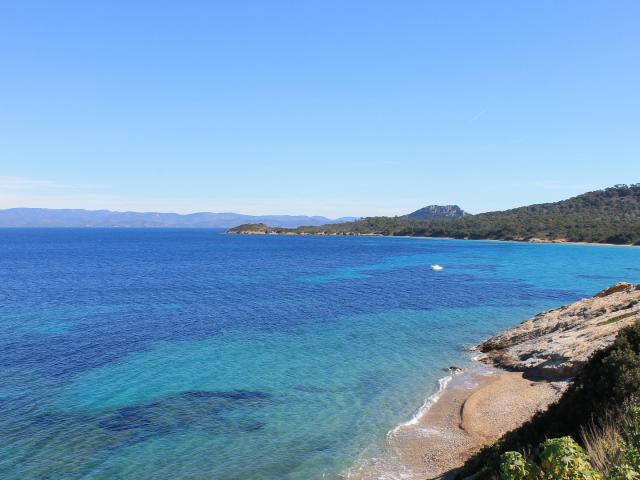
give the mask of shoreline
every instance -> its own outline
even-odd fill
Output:
[[[608,243],[584,242],[557,240],[551,240],[537,239],[521,240],[509,239],[511,240],[491,239],[478,239],[460,238],[448,237],[412,236],[400,235],[396,236],[390,235],[375,235],[380,237],[401,238],[430,239],[431,240],[451,240],[487,242],[524,244],[524,243],[541,244],[568,245],[597,246],[626,247],[639,247],[640,245],[632,244],[618,244]],[[346,236],[374,236],[372,235],[343,235]],[[312,234],[295,234],[298,235],[314,235]],[[291,234],[282,234],[286,236]]]
[[[337,237],[374,237],[407,238],[441,240],[481,241],[507,243],[523,243],[544,244],[567,245],[598,246],[621,247],[640,247],[640,245],[628,243],[626,244],[619,244],[599,242],[585,242],[571,241],[560,239],[555,239],[551,240],[535,238],[523,240],[513,239],[478,239],[445,237],[424,236],[414,235],[387,235],[375,233],[367,233],[363,234],[353,233],[306,233],[264,232],[251,231],[241,232],[231,232],[228,230],[223,234],[228,235],[240,235],[257,236],[261,235],[268,236],[305,236],[328,237],[336,236]]]
[[[441,389],[426,400],[413,419],[396,427],[387,434],[385,449],[386,458],[360,464],[350,470],[346,478],[353,480],[421,480],[445,478],[484,446],[493,443],[509,431],[514,430],[560,397],[580,369],[594,353],[613,343],[619,331],[640,320],[640,286],[625,282],[618,282],[587,298],[540,313],[492,337],[475,348],[482,353],[473,358],[474,363],[466,370],[440,380]]]
[[[444,478],[463,465],[465,461],[484,446],[494,442],[504,434],[530,419],[537,411],[546,409],[549,404],[558,399],[568,384],[568,381],[527,380],[521,372],[512,372],[475,361],[470,367],[459,373],[454,373],[439,380],[441,389],[428,397],[412,419],[397,426],[387,433],[383,455],[378,458],[362,460],[344,474],[344,478],[350,480],[374,480],[382,478],[392,480],[422,480]]]

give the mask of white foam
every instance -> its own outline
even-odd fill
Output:
[[[431,437],[451,434],[431,425],[419,425],[430,409],[441,397],[443,393],[453,379],[464,373],[457,381],[466,388],[472,388],[476,385],[476,381],[473,377],[474,374],[487,375],[494,373],[492,368],[481,364],[477,364],[468,369],[456,371],[438,380],[438,390],[427,398],[414,416],[408,421],[398,425],[387,433],[387,447],[386,453],[382,455],[368,456],[364,453],[355,463],[352,467],[341,473],[341,478],[349,480],[415,480],[425,478],[424,472],[417,472],[403,462],[401,452],[397,451],[396,437],[406,434],[417,437]]]
[[[440,398],[442,394],[455,375],[462,373],[461,371],[451,374],[438,380],[439,387],[437,392],[428,397],[415,415],[408,421],[400,424],[386,434],[389,436],[394,436],[400,433],[407,428],[417,425],[430,409]]]
[[[480,362],[486,358],[487,358],[487,354],[479,351],[478,350],[474,350],[475,353],[470,357],[472,361],[476,362]]]
[[[340,474],[340,477],[346,480],[414,480],[418,478],[418,474],[410,468],[397,462],[387,458],[371,458],[366,463],[354,467]]]

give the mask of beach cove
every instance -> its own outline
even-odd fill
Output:
[[[453,376],[447,384],[412,421],[398,426],[387,435],[389,457],[358,465],[344,475],[348,479],[371,480],[383,478],[422,479],[437,478],[462,466],[463,462],[483,446],[492,443],[505,433],[519,426],[536,412],[545,409],[548,404],[556,400],[567,385],[563,382],[532,381],[523,378],[522,374],[475,365],[468,370]]]

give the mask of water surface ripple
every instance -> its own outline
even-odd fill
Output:
[[[434,392],[447,366],[466,362],[464,348],[539,311],[579,299],[619,280],[640,282],[640,249],[598,246],[552,245],[401,238],[248,236],[227,236],[216,230],[0,229],[0,325],[0,479],[132,479],[300,480],[333,479],[359,459],[378,456],[388,430],[412,418],[426,398]],[[443,272],[430,271],[429,264],[445,265]]]

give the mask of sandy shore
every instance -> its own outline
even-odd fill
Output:
[[[423,480],[437,478],[461,466],[465,460],[483,446],[496,440],[503,434],[531,418],[536,411],[544,409],[559,396],[566,384],[562,382],[533,382],[523,378],[522,374],[478,366],[468,371],[454,376],[437,400],[433,402],[411,421],[398,427],[389,433],[387,440],[388,459],[378,459],[351,471],[346,478],[361,480],[387,479],[392,480]]]
[[[456,238],[452,237],[440,237],[418,236],[393,236],[396,238],[422,238],[434,240],[462,240],[476,242],[486,242],[509,243],[528,243],[547,244],[570,245],[599,246],[630,247],[636,247],[639,245],[633,244],[620,244],[597,242],[587,242],[571,241],[563,239],[542,239],[538,238],[522,239],[488,239],[490,238],[482,239]]]

